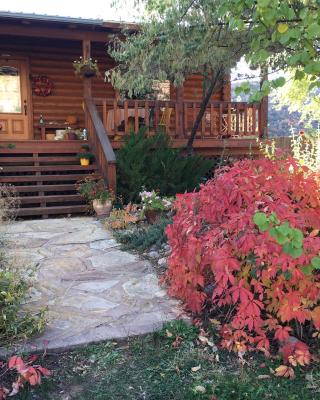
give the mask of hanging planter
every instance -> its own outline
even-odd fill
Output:
[[[75,60],[73,63],[73,66],[77,75],[88,78],[94,77],[100,74],[99,73],[99,72],[97,60],[92,61],[92,58],[86,59],[82,59],[84,58],[80,57],[79,60]]]

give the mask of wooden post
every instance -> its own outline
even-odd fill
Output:
[[[185,87],[181,86],[176,88],[176,99],[177,105],[176,109],[177,111],[177,115],[176,115],[178,131],[176,132],[176,136],[180,137],[184,137],[184,110],[183,104],[184,96],[184,88]]]
[[[227,102],[231,102],[231,75],[230,73],[226,73],[223,78],[223,82],[222,95],[222,100]]]
[[[83,60],[89,59],[91,56],[91,41],[88,39],[83,39],[82,44],[82,54]],[[91,78],[88,78],[84,77],[83,80],[84,98],[88,97],[92,97],[92,89]]]
[[[265,96],[261,101],[260,107],[259,110],[259,131],[260,137],[268,137],[268,96]],[[268,80],[268,68],[266,67],[261,67],[261,73],[260,88],[261,88],[264,82]]]

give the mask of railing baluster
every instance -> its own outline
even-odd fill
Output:
[[[145,125],[147,130],[147,134],[149,134],[150,130],[149,121],[149,111],[150,113],[149,106],[149,102],[147,99],[145,102],[145,117],[144,115]]]
[[[155,116],[154,121],[155,119],[154,128],[155,132],[159,131],[158,130],[159,124],[159,102],[157,101],[155,101]]]
[[[103,99],[102,106],[102,112],[103,120],[103,124],[106,129],[107,125],[107,106],[106,99]]]
[[[206,121],[206,116],[207,112],[205,111],[201,121],[201,136],[203,139],[205,135]]]
[[[214,110],[212,102],[210,105],[210,137],[213,137],[214,135]]]
[[[248,107],[246,103],[244,106],[244,128],[242,134],[244,136],[248,134]]]
[[[128,131],[128,102],[126,99],[124,102],[124,120],[125,130],[125,134],[126,134],[130,133]]]
[[[118,125],[118,115],[117,110],[118,108],[117,101],[118,100],[114,99],[113,106],[113,119],[114,133],[115,137],[117,135]]]
[[[239,112],[240,114],[239,107],[239,103],[237,103],[236,106],[236,135],[239,136],[239,128],[240,124],[239,117],[240,117]]]
[[[166,100],[165,105],[165,129],[167,134],[170,135],[170,120],[171,114],[169,106],[169,104]]]
[[[137,133],[139,129],[139,119],[138,104],[138,100],[134,100],[134,125],[135,133]]]
[[[175,114],[175,137],[178,137],[181,132],[180,133],[180,129],[183,127],[179,127],[179,106],[178,102],[175,102],[174,110]],[[183,111],[182,107],[180,111],[183,112]]]
[[[196,104],[197,103],[193,102],[192,108],[193,112],[192,110],[192,116],[193,120],[192,122],[192,126],[194,125],[195,121],[197,115]],[[196,133],[196,136],[197,138],[197,134],[198,130]]]
[[[256,106],[254,103],[252,106],[252,135],[256,135],[257,131],[256,133]]]
[[[219,105],[219,130],[218,134],[220,137],[223,133],[223,105],[221,102]]]
[[[183,135],[184,137],[188,136],[188,106],[186,102],[185,102],[183,106],[184,108],[184,130]]]
[[[228,136],[232,135],[231,117],[231,105],[232,104],[228,103],[227,110],[227,132],[226,132]]]

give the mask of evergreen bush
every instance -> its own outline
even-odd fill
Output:
[[[114,234],[117,240],[124,245],[124,248],[129,250],[134,249],[142,252],[148,249],[154,245],[160,245],[166,242],[167,238],[165,232],[167,226],[173,221],[168,217],[164,217],[158,219],[154,224],[143,227],[138,228],[133,231],[115,232]]]
[[[205,159],[198,155],[184,156],[180,150],[171,148],[169,137],[164,133],[158,133],[153,136],[146,136],[146,128],[141,128],[138,133],[132,133],[126,137],[124,145],[117,153],[118,192],[123,198],[124,202],[135,202],[139,201],[139,193],[143,187],[149,190],[157,190],[161,196],[171,196],[188,191],[192,191],[205,181],[205,176],[213,166],[213,161]]]

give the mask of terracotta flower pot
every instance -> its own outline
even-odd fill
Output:
[[[90,164],[90,160],[86,158],[80,158],[80,165],[83,166],[88,166]]]
[[[160,210],[145,209],[145,215],[148,223],[152,224],[158,219],[165,214],[164,213],[164,212]]]
[[[78,118],[76,116],[72,115],[68,116],[67,115],[66,121],[69,125],[73,125],[77,124],[78,120]]]
[[[95,199],[92,204],[93,204],[93,208],[97,215],[98,216],[109,216],[112,209],[112,202],[111,200],[107,200],[103,203],[102,204],[101,200]]]

